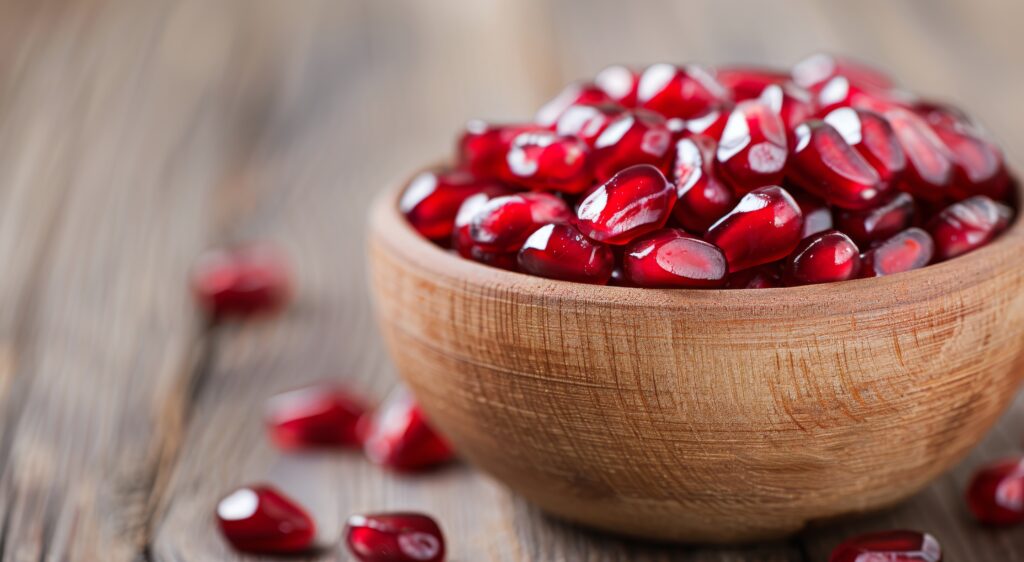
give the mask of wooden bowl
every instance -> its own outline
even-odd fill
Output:
[[[997,242],[949,262],[894,276],[814,286],[761,290],[662,290],[601,287],[553,281],[482,266],[450,254],[420,237],[397,211],[397,189],[380,198],[371,215],[370,258],[379,322],[398,370],[421,401],[427,415],[467,459],[550,513],[597,528],[638,537],[687,542],[737,542],[779,537],[797,532],[809,522],[884,507],[914,494],[964,456],[982,438],[1012,397],[1021,377],[1024,328],[1024,221],[1017,221]]]

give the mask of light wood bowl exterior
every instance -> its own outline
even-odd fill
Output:
[[[685,542],[737,542],[779,537],[796,532],[810,522],[885,507],[915,493],[957,461],[981,439],[1009,402],[1021,378],[1024,328],[1024,230],[1019,220],[995,243],[950,262],[890,277],[788,289],[708,291],[632,289],[565,283],[490,268],[456,257],[418,236],[396,209],[397,189],[380,198],[372,213],[369,251],[379,322],[398,370],[421,401],[426,413],[467,459],[547,511],[576,522],[631,536]]]

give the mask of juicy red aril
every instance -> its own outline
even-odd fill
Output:
[[[907,164],[907,174],[902,188],[916,197],[935,203],[948,199],[953,172],[953,156],[932,128],[924,119],[908,110],[900,108],[894,108],[883,114],[893,128],[906,156]]]
[[[345,532],[348,550],[361,562],[442,562],[445,556],[445,541],[441,530],[435,520],[426,515],[415,513],[383,513],[381,514],[355,515],[348,519]]]
[[[873,88],[858,86],[845,76],[836,76],[822,84],[809,88],[812,93],[815,105],[821,113],[826,113],[841,107],[851,107],[882,112],[894,107],[907,107],[913,105],[913,100],[908,93],[895,90],[878,90]]]
[[[728,91],[720,84],[708,70],[696,65],[680,67],[669,64],[656,64],[647,68],[640,77],[637,94],[637,106],[657,112],[667,117],[690,118],[704,113],[709,109],[723,105],[729,101]]]
[[[1024,521],[1024,459],[1014,458],[997,462],[984,467],[977,471],[972,478],[966,493],[968,507],[975,517],[984,524],[1001,526],[1018,524]]]
[[[484,251],[500,253],[517,252],[527,237],[543,224],[567,222],[571,216],[570,210],[564,201],[553,195],[546,193],[520,193],[496,197],[482,202],[478,195],[466,200],[456,219],[456,228],[464,225],[471,244]],[[462,241],[456,235],[456,250]]]
[[[451,460],[455,456],[450,446],[427,422],[420,408],[411,395],[405,389],[397,389],[379,408],[364,430],[364,452],[372,462],[403,471],[413,471],[427,469]]]
[[[714,169],[717,143],[711,138],[701,135],[679,140],[676,144],[675,157],[672,174],[672,179],[676,182],[678,200],[673,210],[673,215],[682,226],[691,232],[702,233],[711,225],[731,209],[735,203],[735,196],[731,189],[719,180]]]
[[[739,101],[758,97],[768,86],[786,83],[789,79],[789,75],[784,72],[771,69],[748,67],[729,67],[716,69],[715,76],[717,81],[731,93],[733,99]]]
[[[608,244],[623,245],[649,232],[662,228],[667,221],[677,197],[675,186],[666,180],[661,171],[651,165],[641,164],[624,169],[589,194],[579,205],[576,215],[575,224],[582,233],[591,239]]]
[[[615,266],[615,257],[611,249],[604,245],[590,241],[572,226],[564,224],[549,224],[538,229],[527,239],[518,255],[518,262],[521,271],[546,278],[602,285],[607,284]]]
[[[860,153],[869,164],[874,168],[882,182],[889,184],[896,177],[903,172],[906,165],[906,158],[891,126],[883,117],[873,112],[848,108],[840,108],[830,112],[823,120],[836,129],[846,142]]]
[[[788,179],[800,187],[836,206],[849,209],[863,209],[874,206],[889,186],[882,182],[877,172],[854,148],[850,146],[837,130],[823,121],[811,120],[802,124],[795,129],[796,144],[790,156]]]
[[[273,311],[282,307],[292,290],[288,268],[282,256],[269,246],[261,245],[250,245],[241,247],[210,251],[199,258],[192,272],[192,289],[199,302],[207,311],[215,316],[241,316]]]
[[[803,227],[801,233],[801,239],[833,228],[833,219],[832,214],[829,208],[819,200],[809,196],[803,195],[794,197],[800,207],[803,217]]]
[[[256,485],[238,489],[218,502],[216,516],[222,534],[237,550],[256,553],[294,553],[308,550],[312,546],[315,535],[315,523],[305,510],[273,487],[265,485]]]
[[[734,209],[709,228],[705,236],[706,240],[721,248],[727,259],[730,273],[778,260],[788,255],[799,244],[802,228],[802,213],[796,202],[786,190],[776,185],[753,190],[742,198]]]
[[[630,68],[622,65],[613,65],[607,67],[597,74],[594,80],[595,85],[608,95],[613,100],[624,107],[632,107],[636,105],[639,76],[637,72]]]
[[[934,107],[925,112],[925,118],[953,157],[954,175],[952,189],[954,197],[960,199],[976,195],[986,195],[995,199],[1005,199],[1009,194],[1010,178],[1006,169],[1002,152],[987,136],[984,132],[958,111],[947,108]]]
[[[343,389],[331,385],[320,385],[292,391],[275,396],[268,402],[266,420],[272,440],[280,447],[286,449],[360,445],[361,441],[356,428],[366,409],[360,400]]]
[[[934,251],[934,243],[928,233],[916,227],[912,227],[901,232],[879,244],[862,255],[862,272],[861,277],[874,277],[894,274],[924,267],[931,261]]]
[[[423,172],[412,180],[403,193],[399,203],[399,208],[413,227],[425,237],[435,241],[450,241],[454,229],[455,218],[461,205],[468,197],[477,193],[484,192],[496,195],[506,190],[492,181],[480,181],[467,171],[445,171],[443,172]]]
[[[595,140],[591,158],[595,179],[599,182],[606,181],[620,171],[630,166],[638,164],[651,164],[665,171],[671,158],[672,136],[664,118],[654,113],[643,111],[630,111],[621,115],[610,123]]]
[[[724,180],[737,192],[744,193],[756,188],[778,183],[782,180],[787,154],[787,142],[785,129],[781,117],[765,104],[758,101],[749,100],[738,103],[729,117],[718,144],[717,153],[718,168]]]
[[[890,237],[910,226],[914,217],[915,207],[913,198],[910,194],[899,192],[889,200],[876,207],[860,211],[838,210],[835,215],[836,227],[848,235],[859,244],[865,244]]]
[[[704,135],[717,141],[721,136],[724,130],[731,112],[723,109],[712,109],[702,114],[685,120],[676,118],[669,120],[668,125],[675,138],[684,138],[699,135]]]
[[[613,120],[625,111],[620,105],[608,104],[587,105],[573,105],[566,109],[556,123],[556,132],[560,135],[569,135],[577,137],[589,146],[593,146],[597,139]]]
[[[865,534],[848,539],[835,548],[829,557],[829,562],[942,562],[941,546],[935,538],[929,534],[915,531],[901,530],[892,530]]]
[[[815,114],[814,103],[810,93],[792,84],[786,83],[771,85],[765,88],[757,99],[766,105],[775,113],[780,116],[787,131],[791,131],[798,125]]]
[[[589,148],[584,142],[573,136],[561,135],[547,131],[519,133],[514,139],[507,154],[503,177],[505,181],[531,189],[557,191],[573,194],[582,192],[592,184],[587,159]]]
[[[894,82],[882,72],[869,66],[854,60],[827,54],[819,53],[808,57],[794,65],[792,72],[793,80],[799,85],[805,88],[811,88],[824,83],[835,76],[845,76],[853,83],[862,86],[882,90],[894,88]]]
[[[535,122],[544,127],[553,127],[566,109],[573,105],[580,104],[599,104],[615,102],[605,92],[592,83],[573,83],[568,86],[553,99],[540,108],[535,117]]]
[[[776,264],[770,264],[732,273],[727,278],[727,287],[731,289],[758,289],[782,287],[778,268]]]
[[[725,257],[720,249],[713,245],[689,234],[680,229],[664,229],[650,234],[634,241],[628,248],[623,261],[624,271],[631,284],[640,287],[716,287],[724,284],[728,268]]]
[[[935,243],[936,256],[937,260],[945,260],[964,254],[988,243],[1008,226],[1013,215],[1013,210],[1007,206],[996,202],[985,196],[978,195],[953,204],[939,212],[928,224],[927,228]]]
[[[816,234],[804,239],[797,247],[785,263],[783,270],[787,285],[793,286],[850,280],[856,278],[860,270],[860,253],[858,247],[846,234],[833,230]]]
[[[479,193],[468,198],[464,201],[456,216],[452,244],[452,248],[462,257],[492,266],[514,271],[517,267],[515,251],[497,251],[489,247],[483,247],[475,243],[471,231],[473,221],[477,219],[477,215],[491,200],[497,198],[485,193]]]
[[[506,155],[514,138],[521,133],[541,129],[537,125],[529,124],[496,125],[479,120],[472,120],[466,124],[465,129],[458,142],[458,164],[460,168],[465,169],[477,178],[494,179],[504,175]]]

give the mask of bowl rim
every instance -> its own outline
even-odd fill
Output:
[[[447,284],[458,283],[464,288],[473,286],[498,287],[506,294],[566,302],[585,302],[597,305],[685,308],[710,304],[727,309],[755,309],[770,304],[773,309],[789,306],[827,306],[834,311],[848,312],[889,308],[894,304],[910,304],[939,297],[977,285],[998,275],[1012,272],[1014,263],[1024,263],[1024,224],[1018,212],[1009,228],[994,241],[976,250],[944,262],[889,276],[801,286],[760,289],[728,289],[642,288],[596,285],[550,279],[492,267],[463,258],[420,235],[405,218],[399,208],[400,197],[405,187],[416,175],[441,168],[444,164],[421,167],[404,181],[385,190],[374,201],[370,216],[370,247],[382,245]],[[1017,201],[1024,201],[1024,182],[1015,185]]]

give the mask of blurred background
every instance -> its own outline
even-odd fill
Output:
[[[570,80],[591,76],[608,64],[665,62],[744,63],[787,66],[818,50],[850,55],[890,71],[906,88],[960,105],[987,125],[1016,164],[1024,154],[1024,64],[1019,39],[1024,3],[1011,0],[738,1],[486,0],[378,1],[330,0],[5,0],[0,5],[0,556],[4,560],[235,560],[215,531],[210,513],[217,498],[240,483],[274,477],[282,459],[265,441],[260,413],[268,395],[324,378],[343,378],[360,393],[379,398],[394,384],[393,373],[375,330],[364,265],[366,209],[374,197],[410,176],[418,167],[450,154],[457,131],[468,118],[523,120]],[[902,508],[879,516],[812,531],[785,543],[728,549],[650,546],[599,536],[549,519],[465,466],[420,479],[385,474],[354,455],[310,459],[300,470],[340,520],[354,511],[413,508],[437,514],[448,534],[453,560],[822,560],[840,538],[854,531],[907,524],[943,533],[948,560],[1024,560],[1024,539],[975,531],[954,504],[973,461],[1019,450],[1018,435],[998,428],[963,466]],[[193,259],[206,248],[249,240],[268,240],[284,249],[296,274],[297,298],[290,310],[272,320],[208,328],[192,304],[186,281]],[[1008,414],[999,428],[1024,427],[1019,407]],[[347,559],[331,549],[316,559]]]

